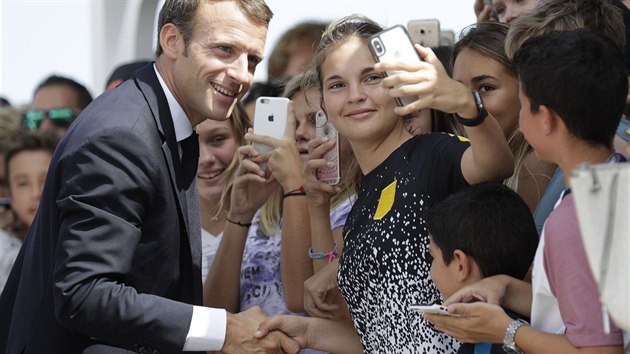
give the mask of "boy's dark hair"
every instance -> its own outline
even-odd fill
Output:
[[[449,265],[453,258],[453,252],[458,249],[474,259],[481,271],[484,277],[500,274],[505,274],[522,280],[532,263],[538,243],[538,235],[532,215],[528,207],[518,194],[506,186],[496,183],[483,183],[468,187],[450,196],[429,210],[426,218],[428,231],[434,242],[441,250],[444,263]]]
[[[571,134],[589,143],[611,147],[612,140],[623,112],[628,91],[628,74],[621,50],[608,37],[583,29],[569,31],[551,32],[528,39],[514,55],[513,64],[519,76],[522,91],[531,101],[530,108],[534,113],[538,111],[540,105],[544,105],[558,114]]]
[[[13,158],[16,155],[22,152],[29,151],[46,151],[53,155],[58,141],[57,137],[49,134],[38,134],[29,132],[18,136],[5,153],[4,155],[5,159],[4,163],[5,165],[5,173],[7,177],[8,184],[10,184],[9,176],[10,174],[10,163]]]
[[[79,106],[75,108],[83,109],[89,105],[93,99],[91,95],[85,86],[81,84],[76,81],[66,77],[55,75],[51,75],[39,84],[35,90],[33,96],[34,98],[39,90],[45,87],[52,86],[64,86],[68,87],[74,91],[77,95],[77,103]]]

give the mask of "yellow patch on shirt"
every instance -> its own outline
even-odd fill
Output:
[[[465,142],[470,142],[470,140],[468,138],[461,136],[453,134],[448,133],[450,134],[447,135],[454,137],[457,137],[460,141]]]
[[[383,189],[381,193],[379,202],[373,219],[378,220],[382,219],[391,209],[394,203],[396,191],[396,186],[397,182],[393,180],[393,182]]]

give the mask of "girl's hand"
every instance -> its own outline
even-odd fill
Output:
[[[330,168],[329,163],[323,157],[327,151],[335,147],[335,142],[322,137],[317,137],[308,142],[308,147],[309,155],[303,167],[302,176],[303,184],[311,205],[324,206],[329,206],[331,196],[339,192],[340,188],[336,186],[332,186],[318,180],[317,177],[317,169],[322,168]]]
[[[273,179],[266,178],[265,172],[261,169],[260,164],[266,162],[266,156],[261,155],[252,145],[245,145],[238,148],[239,165],[235,174],[231,195],[231,200],[229,216],[232,220],[236,220],[243,223],[250,222],[256,211],[261,207],[271,194],[278,187],[277,182]]]
[[[418,62],[384,62],[375,64],[375,70],[380,71],[397,72],[383,79],[383,85],[389,89],[389,94],[393,97],[418,96],[417,100],[403,107],[395,107],[396,113],[403,116],[423,109],[430,108],[449,113],[458,113],[464,117],[476,117],[477,109],[470,90],[463,84],[451,78],[440,61],[431,49],[416,44],[415,48],[424,61]]]
[[[292,102],[289,106],[286,129],[282,139],[276,139],[268,136],[253,134],[253,130],[249,130],[245,137],[248,142],[263,144],[272,148],[272,150],[264,154],[268,167],[268,171],[273,178],[279,183],[285,192],[299,188],[302,184],[302,178],[301,173],[302,163],[295,139],[296,121]]]

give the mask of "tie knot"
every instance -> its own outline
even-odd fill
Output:
[[[183,154],[184,155],[197,157],[199,154],[199,149],[198,136],[194,130],[191,135],[180,142]]]

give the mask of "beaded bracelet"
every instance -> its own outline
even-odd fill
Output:
[[[300,187],[294,190],[292,190],[283,194],[283,199],[287,197],[294,196],[305,196],[306,194],[306,190],[305,192],[304,186],[300,186]]]
[[[313,252],[312,247],[308,249],[308,254],[309,258],[314,259],[323,259],[327,258],[329,263],[336,259],[338,255],[338,247],[337,243],[334,243],[334,246],[332,250],[326,253],[319,251],[321,252]]]

